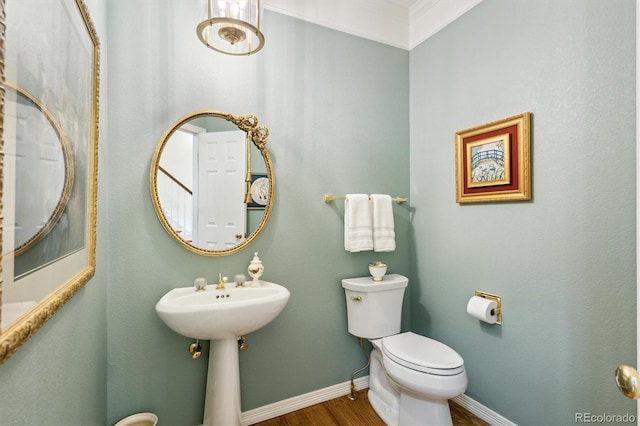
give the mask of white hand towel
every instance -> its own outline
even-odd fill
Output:
[[[344,238],[345,250],[352,252],[357,252],[371,250],[373,249],[373,234],[371,205],[368,194],[347,194],[345,202],[344,225]]]
[[[387,252],[394,251],[396,247],[393,210],[391,196],[384,194],[371,194],[373,217],[373,241],[374,251],[379,252]]]

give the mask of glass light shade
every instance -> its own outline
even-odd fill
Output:
[[[264,45],[265,40],[260,28],[260,0],[205,0],[205,9],[196,30],[199,39],[208,47],[216,51],[230,55],[241,56],[249,55],[258,52]]]

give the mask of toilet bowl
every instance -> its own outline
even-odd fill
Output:
[[[466,391],[467,377],[462,357],[450,347],[438,341],[410,332],[400,333],[402,298],[409,279],[400,275],[384,275],[382,282],[375,282],[369,277],[341,280],[346,295],[349,329],[350,334],[369,339],[373,347],[370,356],[369,387],[368,397],[372,406],[381,418],[390,426],[429,425],[453,425],[447,400],[457,396]]]
[[[465,390],[467,383],[463,360],[453,349],[435,340],[409,332],[381,338],[384,367],[387,373],[396,383],[413,391],[428,396],[434,394],[448,399],[457,396]]]
[[[381,339],[382,353],[382,360],[385,372],[389,380],[397,385],[400,390],[400,410],[397,425],[416,425],[421,424],[452,425],[448,400],[461,394],[465,391],[468,382],[462,358],[451,348],[435,340],[409,332],[407,332]]]
[[[139,413],[131,415],[118,421],[114,426],[157,426],[158,418],[155,414],[146,412],[147,413]]]

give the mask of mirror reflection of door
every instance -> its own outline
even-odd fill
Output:
[[[246,206],[244,202],[247,155],[244,131],[227,131],[223,132],[202,133],[198,135],[198,155],[199,159],[198,196],[199,204],[198,208],[196,245],[211,250],[226,249],[236,246],[246,236]]]
[[[185,124],[173,134],[163,149],[158,172],[158,193],[165,217],[175,231],[186,242],[208,250],[221,250],[236,246],[246,236],[246,206],[243,199],[247,158],[245,143],[246,134],[242,131],[208,132],[203,128],[189,124]]]

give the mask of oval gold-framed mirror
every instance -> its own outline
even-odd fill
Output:
[[[208,256],[221,256],[233,254],[245,248],[252,243],[266,225],[273,206],[275,178],[271,160],[267,147],[268,127],[258,125],[258,120],[254,115],[239,116],[216,110],[204,110],[185,115],[172,124],[159,140],[151,162],[150,171],[150,188],[153,205],[158,218],[167,233],[185,248],[197,254]]]
[[[59,221],[67,207],[72,191],[75,173],[72,148],[68,138],[50,111],[31,93],[15,85],[5,81],[5,118],[7,137],[15,136],[21,161],[16,161],[16,186],[19,190],[16,195],[15,216],[20,219],[20,226],[15,227],[14,255],[17,256],[27,251],[45,237]],[[12,123],[19,123],[13,131],[9,129]]]

